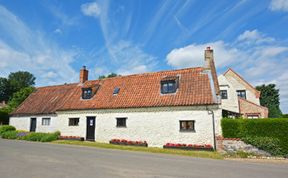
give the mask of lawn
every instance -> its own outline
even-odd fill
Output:
[[[188,156],[195,157],[206,158],[219,159],[223,159],[223,156],[217,152],[205,151],[189,151],[183,150],[169,149],[165,149],[153,147],[146,147],[128,146],[114,145],[105,143],[93,142],[74,141],[62,140],[57,140],[52,142],[52,143],[59,144],[63,144],[76,145],[93,147],[109,149],[125,150],[130,151],[148,152],[151,153],[159,153],[177,155]]]

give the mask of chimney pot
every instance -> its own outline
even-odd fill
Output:
[[[205,48],[207,49],[205,50],[211,50],[210,46],[209,46]]]

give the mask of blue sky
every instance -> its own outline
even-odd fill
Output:
[[[89,70],[89,79],[96,79],[100,75],[116,72],[123,75],[137,73],[198,66],[203,65],[203,54],[206,46],[211,46],[214,50],[218,74],[223,73],[229,66],[254,85],[276,83],[281,95],[281,110],[288,113],[288,0],[219,0],[202,1],[190,0],[134,0],[92,1],[80,0],[76,1],[54,0],[27,0],[23,1],[15,0],[0,0],[0,76],[5,77],[11,72],[26,70],[34,74],[37,78],[36,85],[41,86],[77,82],[79,69],[85,64]]]

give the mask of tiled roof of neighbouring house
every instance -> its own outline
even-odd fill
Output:
[[[37,114],[54,113],[58,110],[73,110],[96,109],[134,108],[145,107],[183,106],[204,105],[216,104],[214,94],[212,92],[210,80],[208,75],[201,66],[197,68],[191,68],[176,70],[165,71],[124,76],[103,79],[101,80],[93,80],[82,83],[64,85],[43,87],[37,88],[37,90],[33,93],[11,114],[14,115],[26,115]],[[177,77],[179,81],[179,87],[175,93],[169,94],[161,94],[161,81],[168,77]],[[89,87],[96,87],[94,96],[90,99],[85,100],[81,98],[82,94],[82,88],[86,88]],[[117,86],[120,89],[118,95],[112,93]]]

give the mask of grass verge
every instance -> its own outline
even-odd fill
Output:
[[[122,150],[135,151],[143,152],[156,153],[170,154],[177,155],[187,156],[203,158],[219,159],[223,159],[223,156],[217,152],[203,151],[189,151],[183,150],[169,149],[165,149],[153,147],[146,147],[128,146],[114,145],[105,143],[93,142],[72,141],[64,140],[56,140],[58,141],[54,141],[51,143],[60,144],[77,145],[84,146],[101,148],[112,149]]]

